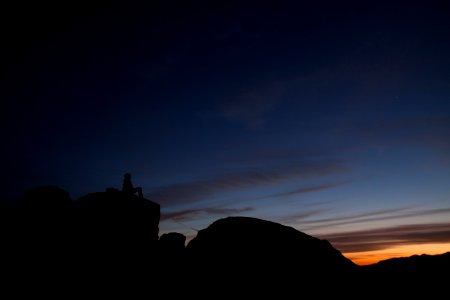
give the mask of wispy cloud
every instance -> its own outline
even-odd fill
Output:
[[[282,216],[278,217],[276,221],[281,223],[284,224],[290,224],[297,223],[302,220],[310,219],[311,217],[316,215],[322,213],[328,209],[324,209],[322,208],[320,209],[315,209],[306,211],[304,210],[294,213],[296,214],[291,214],[287,216]]]
[[[338,234],[332,234],[320,236],[320,238],[328,240],[339,250],[346,253],[379,250],[401,245],[435,243],[450,243],[450,223],[432,223],[430,224],[414,224],[381,228],[369,230],[349,232]]]
[[[303,187],[297,189],[291,190],[285,192],[275,193],[263,196],[261,196],[253,198],[248,198],[245,200],[250,201],[256,201],[268,199],[277,199],[286,197],[297,196],[304,194],[315,192],[319,192],[325,190],[334,188],[343,184],[345,183],[334,183],[332,184],[313,185],[309,186]],[[332,202],[331,200],[329,201],[325,201],[310,203],[315,205],[322,204]],[[294,199],[299,200],[298,196]],[[293,219],[295,219],[295,215],[294,214]],[[239,200],[237,201],[241,201],[243,200]]]
[[[347,171],[342,161],[338,160],[317,160],[315,161],[309,161],[299,162],[287,165],[262,168],[255,168],[245,171],[222,175],[213,179],[202,180],[191,182],[175,184],[159,188],[153,192],[146,195],[149,198],[165,206],[175,205],[201,201],[205,200],[219,193],[229,192],[247,188],[271,185],[277,183],[291,179],[305,179],[326,176]],[[312,187],[312,189],[322,189],[326,187]],[[303,192],[307,192],[307,188],[303,188]],[[302,192],[301,190],[296,192]]]
[[[271,198],[282,197],[290,196],[307,193],[316,192],[317,192],[329,189],[334,188],[343,184],[344,183],[335,183],[333,184],[327,184],[312,186],[304,187],[297,189],[285,192],[274,194],[267,196],[267,198]]]
[[[221,103],[217,110],[217,115],[232,121],[238,121],[254,129],[259,128],[264,125],[266,116],[278,105],[282,102],[282,97],[284,89],[282,84],[271,83],[270,85],[256,88],[253,87],[242,90],[236,95]]]
[[[208,216],[213,215],[222,215],[226,216],[238,214],[251,211],[255,208],[249,207],[244,208],[211,208],[193,209],[183,210],[161,214],[161,220],[173,220],[179,222],[187,221],[198,218],[199,216],[204,214]]]
[[[381,210],[355,215],[344,216],[332,218],[318,219],[310,220],[306,220],[302,222],[303,230],[309,230],[321,228],[332,227],[340,225],[344,225],[360,223],[364,223],[376,221],[395,220],[405,218],[424,216],[434,215],[439,214],[446,214],[450,213],[450,208],[446,208],[422,210],[411,210],[411,207],[406,207],[402,208]]]
[[[400,143],[417,145],[418,144],[430,146],[442,153],[446,156],[450,155],[450,126],[450,117],[446,116],[435,116],[433,117],[412,118],[379,122],[375,124],[354,124],[355,133],[367,142],[379,144],[396,144]]]
[[[329,157],[330,155],[334,155],[340,151],[333,149],[333,150],[321,148],[310,147],[294,148],[271,148],[267,147],[265,148],[261,148],[256,151],[246,152],[240,152],[238,157],[233,157],[230,163],[261,163],[265,164],[268,162],[293,161],[307,157],[308,158],[318,158]]]

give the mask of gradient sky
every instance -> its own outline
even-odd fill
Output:
[[[52,184],[64,188],[75,199],[89,192],[104,191],[107,186],[120,188],[124,172],[132,172],[134,185],[143,187],[144,195],[162,206],[160,234],[172,231],[181,232],[190,238],[219,218],[234,215],[258,217],[291,226],[316,237],[325,238],[356,263],[365,264],[390,257],[426,253],[432,254],[450,251],[450,6],[447,1],[409,1],[369,2],[316,1],[312,4],[277,1],[238,2],[162,1],[143,6],[130,1],[83,4],[69,1],[56,7],[52,4],[11,5],[4,10],[1,24],[4,47],[2,79],[2,189],[4,201],[14,201],[25,190],[34,186]]]

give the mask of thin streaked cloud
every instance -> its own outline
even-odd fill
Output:
[[[306,160],[303,162],[299,162],[281,166],[261,168],[255,168],[245,171],[228,174],[212,179],[208,179],[170,185],[157,189],[153,192],[145,195],[147,197],[165,206],[165,207],[203,201],[217,194],[229,192],[244,189],[271,185],[293,179],[305,179],[328,176],[341,173],[346,172],[347,168],[341,160],[320,160],[314,161]],[[324,187],[314,187],[318,190]],[[304,188],[303,192],[308,191]],[[302,192],[301,190],[296,192]]]
[[[292,196],[300,194],[302,194],[314,192],[318,192],[334,188],[343,184],[344,183],[336,183],[332,184],[327,184],[312,186],[304,187],[297,189],[285,192],[274,194],[267,196],[269,198],[281,197]]]
[[[371,222],[378,221],[395,220],[403,218],[426,216],[442,214],[446,214],[450,213],[450,208],[445,208],[422,210],[411,210],[411,208],[399,208],[393,209],[382,210],[356,215],[322,219],[317,219],[304,221],[301,225],[303,226],[303,230],[309,230],[327,227],[331,227],[340,225],[344,225]]]
[[[430,223],[428,224],[413,224],[397,226],[386,227],[368,230],[324,235],[319,237],[329,241],[336,248],[345,253],[371,251],[376,250],[380,250],[402,245],[436,243],[450,243],[450,223]]]
[[[237,214],[254,210],[255,209],[251,207],[239,208],[220,208],[212,207],[214,208],[190,209],[177,211],[173,212],[163,213],[161,215],[161,220],[172,220],[180,222],[191,220],[198,219],[200,215],[204,215],[208,216],[208,217],[212,215],[216,217],[222,215],[229,216],[227,215]]]

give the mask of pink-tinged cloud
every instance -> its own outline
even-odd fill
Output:
[[[228,216],[245,212],[251,211],[254,209],[251,207],[246,207],[244,208],[213,208],[191,209],[183,210],[161,214],[161,220],[173,220],[178,222],[187,221],[199,218],[200,215],[205,215],[209,216],[213,215],[217,216],[218,215]]]
[[[322,228],[333,228],[334,226],[341,225],[354,224],[370,222],[376,221],[395,220],[409,218],[414,217],[434,215],[439,214],[446,214],[450,213],[450,208],[445,208],[422,210],[411,210],[411,207],[405,207],[403,208],[389,209],[370,212],[362,214],[352,215],[333,218],[317,219],[309,220],[305,220],[301,223],[303,230],[308,230]]]
[[[328,240],[331,244],[342,252],[346,253],[379,250],[385,249],[401,245],[437,243],[450,243],[450,223],[431,223],[429,224],[413,224],[381,228],[369,230],[348,232],[344,233],[324,235],[319,238]]]

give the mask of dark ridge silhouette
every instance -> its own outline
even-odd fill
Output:
[[[186,236],[172,231],[159,237],[160,205],[138,195],[108,187],[105,192],[90,193],[73,201],[67,192],[57,186],[43,186],[26,191],[16,207],[1,211],[2,237],[4,261],[2,272],[13,283],[63,286],[72,290],[107,289],[113,286],[133,286],[134,291],[148,292],[161,285],[166,284],[179,287],[166,290],[166,296],[175,296],[177,291],[200,284],[197,295],[207,295],[210,289],[223,292],[243,291],[252,295],[264,295],[268,291],[289,295],[300,291],[317,293],[320,289],[320,295],[351,295],[350,290],[343,287],[350,284],[369,290],[375,286],[380,295],[391,289],[407,293],[408,284],[414,283],[415,290],[432,286],[428,281],[438,282],[440,275],[450,269],[450,252],[442,255],[424,255],[386,260],[370,266],[359,267],[345,257],[326,240],[321,240],[282,224],[250,217],[229,217],[217,220],[203,230],[185,247]],[[445,286],[434,287],[432,291],[440,291]],[[321,289],[322,286],[334,286],[334,289]]]
[[[374,264],[360,267],[360,271],[370,274],[375,274],[381,276],[385,276],[389,274],[397,276],[411,276],[415,277],[430,276],[430,274],[442,274],[450,270],[450,252],[438,255],[428,255],[424,254],[420,255],[415,255],[408,257],[395,258],[384,260]]]
[[[424,295],[428,298],[437,298],[448,293],[448,282],[447,274],[450,269],[450,252],[438,255],[414,255],[409,257],[395,258],[384,260],[374,264],[365,266],[360,266],[352,281],[361,288],[372,289],[374,296],[384,296],[388,293],[395,292],[401,294],[402,297]]]

